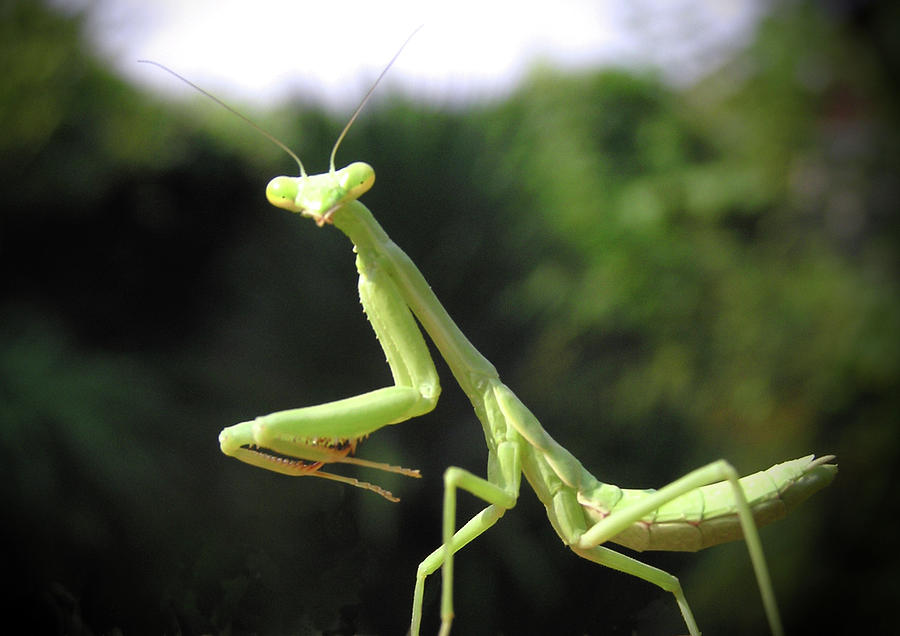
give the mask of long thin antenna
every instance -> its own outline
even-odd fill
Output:
[[[144,63],[153,65],[169,73],[212,100],[247,123],[291,156],[298,164],[301,176],[305,178],[307,176],[301,161],[295,153],[285,144],[259,125],[246,116],[217,97],[166,66],[160,63],[150,60],[136,60],[140,63]]]
[[[400,47],[370,88],[363,98],[359,105],[355,110],[336,141],[330,156],[330,173],[335,173],[335,160],[336,152],[339,146],[349,129],[355,121],[378,85],[404,49],[410,41],[425,24],[422,24],[417,27]]]

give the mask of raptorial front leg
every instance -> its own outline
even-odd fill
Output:
[[[324,404],[277,412],[226,428],[220,433],[219,440],[222,452],[249,464],[291,476],[314,476],[342,482],[373,491],[392,501],[397,500],[390,492],[367,482],[321,470],[324,465],[341,463],[358,465],[419,478],[418,471],[360,458],[353,456],[358,440],[371,432],[391,423],[402,421],[419,414],[423,408],[421,394],[409,387],[393,386]]]
[[[438,376],[423,337],[395,282],[379,264],[379,256],[371,250],[360,248],[357,255],[360,301],[386,355],[395,385],[333,402],[272,413],[223,429],[219,438],[222,452],[253,465],[289,475],[323,477],[371,490],[393,501],[398,500],[387,491],[366,482],[320,470],[325,464],[348,463],[419,477],[418,472],[352,456],[360,440],[379,429],[427,413],[435,407],[440,391]]]

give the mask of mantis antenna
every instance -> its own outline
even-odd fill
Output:
[[[416,34],[425,24],[421,24],[407,38],[383,70],[365,95],[345,126],[338,137],[332,150],[330,157],[330,165],[329,172],[334,175],[335,169],[335,158],[337,149],[348,131],[366,104],[377,87],[388,71],[393,65],[403,50]]]
[[[153,65],[167,72],[212,100],[247,123],[291,156],[297,163],[300,171],[300,175],[305,178],[307,176],[301,161],[298,157],[288,146],[255,122],[211,93],[196,84],[168,67],[158,62],[150,60],[136,60],[140,63],[144,63]]]
[[[137,61],[141,63],[151,64],[167,72],[209,98],[229,112],[237,116],[292,157],[298,165],[301,177],[306,178],[307,174],[299,158],[288,146],[251,119],[216,96],[170,68],[156,61],[142,59]],[[330,173],[335,174],[335,166],[334,161],[338,147],[377,87],[409,42],[424,25],[417,26],[400,47],[380,74],[354,111],[349,120],[339,135],[330,155]]]

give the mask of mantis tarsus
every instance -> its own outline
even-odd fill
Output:
[[[354,245],[362,306],[387,357],[395,385],[329,403],[273,413],[226,428],[219,435],[222,452],[248,463],[289,475],[322,477],[370,490],[394,502],[398,499],[379,486],[322,470],[326,464],[347,463],[418,477],[417,471],[354,457],[358,441],[382,428],[432,411],[440,393],[439,378],[416,320],[434,342],[482,423],[488,448],[487,479],[452,465],[444,472],[443,543],[420,563],[415,580],[410,633],[419,634],[425,578],[442,567],[441,635],[449,634],[453,615],[454,554],[493,525],[517,501],[523,474],[546,508],[550,522],[564,544],[585,559],[646,580],[673,594],[691,635],[701,634],[677,577],[602,545],[608,541],[637,550],[693,551],[741,538],[746,541],[772,634],[783,631],[757,528],[780,518],[813,493],[829,484],[838,471],[832,456],[798,458],[743,478],[723,459],[693,471],[658,490],[624,489],[599,481],[547,433],[518,397],[500,379],[494,366],[476,350],[447,313],[416,266],[390,238],[358,198],[374,185],[374,170],[361,161],[336,171],[333,161],[340,142],[377,85],[377,80],[341,133],[332,151],[329,173],[308,176],[298,158],[283,143],[249,122],[298,161],[301,176],[272,178],[265,192],[271,204],[312,219],[318,226],[333,225],[347,235]],[[486,502],[487,506],[457,530],[456,501],[459,488]],[[162,67],[246,120],[244,116],[169,69]]]

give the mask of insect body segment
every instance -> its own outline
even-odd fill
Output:
[[[718,482],[690,491],[651,512],[609,540],[637,551],[656,550],[679,551],[694,551],[743,538],[736,502],[728,482]],[[782,463],[739,480],[757,527],[762,527],[786,516],[788,512],[817,491],[829,484],[836,475],[837,466],[830,463],[834,456],[817,457],[809,456]],[[616,511],[622,511],[657,491],[649,490],[621,489],[621,497],[611,506],[605,505],[605,493],[578,492],[578,500],[594,524]]]

